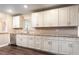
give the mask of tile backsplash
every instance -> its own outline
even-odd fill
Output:
[[[29,33],[40,34],[48,35],[61,36],[77,36],[77,27],[64,27],[52,28],[48,27],[50,28],[35,28]]]

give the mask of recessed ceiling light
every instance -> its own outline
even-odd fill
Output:
[[[7,12],[12,13],[14,12],[10,9],[8,9]]]
[[[26,5],[24,5],[24,8],[28,8],[28,6]]]

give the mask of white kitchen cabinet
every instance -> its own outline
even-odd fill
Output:
[[[35,48],[35,41],[34,36],[28,36],[28,47],[31,48]]]
[[[61,48],[60,46],[61,50],[60,52],[62,53],[60,54],[72,54],[73,52],[73,42],[67,41],[61,41]]]
[[[75,55],[79,55],[79,42],[78,38],[74,38],[60,37],[52,37],[48,36],[50,37],[40,36],[35,36],[29,35],[31,36],[27,35],[18,35],[20,34],[16,35],[16,43],[18,46],[22,46],[23,47],[36,49],[45,51],[58,54],[62,54]],[[6,40],[5,42],[4,41],[6,39],[6,35],[4,39],[3,38],[2,39],[3,35],[0,36],[1,37],[0,41],[1,43],[0,44],[4,43],[6,42],[7,42]],[[9,39],[9,38],[8,37],[8,39]]]
[[[48,38],[47,39],[43,39],[43,41],[42,50],[50,52],[52,48],[51,49],[52,45],[52,40]]]
[[[28,47],[28,39],[29,41],[28,36],[24,35],[23,35],[16,35],[16,44],[19,46]]]
[[[37,27],[38,25],[37,21],[38,17],[38,13],[32,13],[32,27]]]
[[[32,26],[35,27],[47,27],[54,26],[58,26],[58,9],[55,9],[51,10],[41,12],[33,13],[32,14]]]
[[[43,23],[44,19],[44,13],[42,12],[35,12],[37,13],[32,13],[32,27],[43,27],[44,25],[44,21]]]
[[[40,36],[36,36],[35,39],[35,49],[42,49],[42,45],[40,44],[42,44],[42,40]]]
[[[70,54],[68,55],[73,54],[73,50],[74,46],[73,48],[74,44],[75,38],[71,38],[61,37],[59,39],[59,46],[60,44],[59,49],[59,53],[62,54]]]
[[[22,28],[23,26],[23,16],[13,16],[13,28]]]
[[[72,26],[76,26],[79,25],[78,22],[79,24],[78,19],[79,7],[79,6],[75,5],[76,6],[70,6],[69,9],[69,20],[70,24],[68,25]]]
[[[58,53],[59,45],[59,41],[57,37],[52,37],[52,47],[50,48],[52,48],[51,52],[54,53]]]
[[[0,35],[0,47],[6,46],[10,44],[10,34],[4,34],[6,33]]]
[[[17,34],[16,39],[16,45],[21,46],[22,44],[22,38],[20,38]]]
[[[59,25],[57,26],[68,26],[69,24],[69,7],[62,7],[64,8],[59,8]]]
[[[42,50],[47,51],[53,53],[59,53],[58,50],[59,52],[58,48],[59,50],[59,42],[58,37],[46,37],[44,38],[43,38],[42,42],[43,42],[42,46]]]
[[[79,39],[77,37],[75,41],[74,40],[73,49],[73,55],[79,55]]]
[[[44,26],[47,27],[58,26],[58,9],[53,9],[51,10],[45,11],[44,14]]]

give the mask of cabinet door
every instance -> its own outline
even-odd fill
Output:
[[[52,36],[52,47],[50,48],[52,48],[51,52],[54,53],[58,53],[58,49],[59,43],[58,38],[53,38]]]
[[[52,40],[48,38],[47,39],[43,39],[43,46],[42,50],[46,51],[51,52],[52,47],[51,49],[52,45]]]
[[[13,28],[15,28],[19,27],[20,23],[21,22],[19,22],[20,20],[19,16],[15,16],[17,17],[13,17]]]
[[[63,8],[59,8],[59,26],[68,26],[69,24],[69,7],[65,7]]]
[[[37,27],[38,23],[37,24],[38,17],[38,13],[32,13],[32,27]]]
[[[17,37],[16,42],[16,43],[18,46],[22,46],[23,45],[22,42],[23,42],[22,38]]]
[[[13,19],[13,28],[22,28],[23,26],[22,27],[23,23],[23,16],[14,16]]]
[[[45,25],[43,23],[44,19],[43,19],[44,17],[44,13],[42,12],[36,12],[38,13],[33,13],[32,16],[32,27],[43,27]]]
[[[47,27],[54,26],[58,26],[58,9],[52,9],[54,10],[49,10],[44,12],[44,25]]]
[[[68,25],[73,26],[75,26],[79,25],[78,22],[78,17],[79,9],[78,11],[79,7],[77,6],[70,6],[69,9],[69,20],[70,24]]]
[[[27,47],[28,47],[28,39],[23,35],[16,35],[16,43],[18,46]]]
[[[39,11],[38,16],[37,22],[38,24],[37,23],[38,27],[44,27],[44,12],[40,12]]]
[[[0,37],[0,45],[10,44],[10,35],[8,34],[1,34]]]
[[[73,52],[73,42],[63,40],[62,42],[61,40],[61,47],[60,45],[61,50],[59,52],[62,54],[72,54]]]
[[[79,40],[78,39],[74,41],[75,43],[73,45],[73,54],[75,55],[79,55]]]
[[[31,48],[35,48],[35,47],[34,44],[35,46],[34,37],[33,36],[29,36],[28,39],[28,47]]]
[[[42,38],[41,40],[39,36],[36,36],[35,39],[35,48],[38,49],[42,49],[41,42],[42,42]]]

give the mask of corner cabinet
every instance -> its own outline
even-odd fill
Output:
[[[23,26],[22,27],[23,23],[23,16],[14,16],[13,19],[13,28],[22,28]]]

